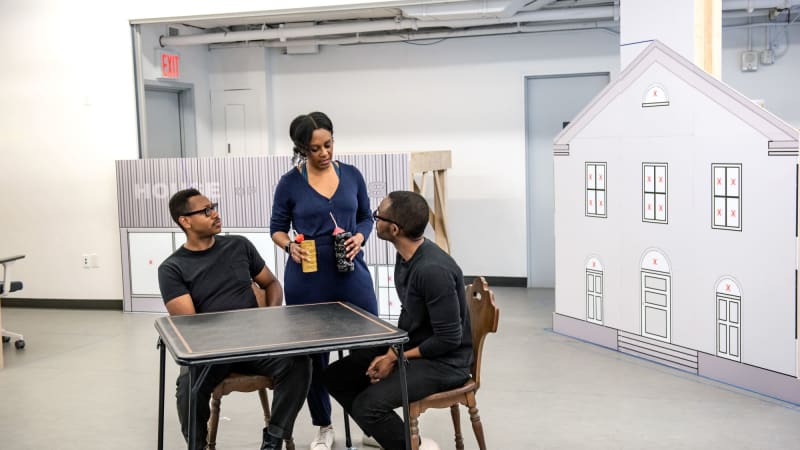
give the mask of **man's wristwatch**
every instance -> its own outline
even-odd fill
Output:
[[[291,240],[285,244],[284,249],[287,254],[291,254],[291,245],[295,242]]]

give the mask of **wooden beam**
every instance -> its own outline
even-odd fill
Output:
[[[451,168],[451,150],[441,150],[436,151],[412,152],[409,165],[410,172],[413,174],[430,171],[447,169]]]
[[[431,173],[433,180],[433,204],[430,211],[429,222],[435,233],[435,241],[445,252],[450,253],[449,237],[447,229],[446,210],[446,171],[452,166],[451,153],[449,150],[442,151],[412,152],[409,165],[412,190],[424,196],[425,192],[427,175]],[[418,183],[417,175],[421,175]]]

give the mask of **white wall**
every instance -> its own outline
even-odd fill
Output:
[[[211,109],[214,144],[208,156],[224,157],[227,153],[224,118],[224,105],[228,102],[246,100],[245,107],[249,125],[245,131],[247,143],[247,156],[267,155],[269,134],[268,125],[268,98],[269,94],[267,56],[266,50],[262,48],[252,47],[250,48],[234,48],[209,51],[209,77],[212,102]],[[253,94],[244,94],[240,90],[250,90]],[[239,97],[243,94],[246,99]]]
[[[723,29],[722,80],[743,94],[753,99],[765,100],[766,108],[794,126],[800,128],[800,93],[798,89],[800,69],[800,25],[796,23],[788,29],[789,47],[784,56],[776,60],[775,64],[768,66],[760,65],[757,72],[741,72],[740,67],[740,53],[747,48],[747,29]],[[753,50],[764,50],[765,33],[763,27],[753,27],[752,44]],[[783,31],[786,27],[774,27],[775,32],[780,31],[779,43],[787,42]],[[782,46],[781,51],[786,47]]]
[[[0,77],[0,190],[3,214],[0,224],[0,255],[25,253],[28,257],[15,267],[17,277],[25,281],[25,290],[19,293],[19,297],[69,299],[118,299],[122,297],[120,250],[116,198],[114,160],[138,157],[132,47],[129,20],[149,18],[357,3],[353,1],[283,0],[266,3],[249,0],[212,1],[208,0],[166,2],[153,0],[109,4],[98,0],[66,2],[55,0],[28,0],[0,2],[0,52],[3,56]],[[82,253],[98,253],[100,265],[97,269],[83,269],[79,261]]]
[[[122,298],[119,240],[117,218],[114,160],[138,157],[130,31],[125,14],[109,12],[101,19],[87,17],[87,11],[71,2],[28,2],[3,2],[0,13],[0,40],[2,47],[3,69],[0,73],[0,164],[3,172],[0,182],[4,215],[0,227],[0,254],[27,254],[27,259],[17,264],[16,275],[26,283],[19,296],[39,298]],[[81,253],[98,253],[100,268],[91,270],[80,268]]]
[[[163,17],[357,3],[353,1],[275,1],[266,3],[243,0],[176,2],[142,0],[108,7],[106,2],[86,0],[68,3],[52,0],[0,3],[0,54],[4,55],[0,78],[0,193],[3,197],[4,220],[0,224],[0,254],[28,254],[15,271],[27,286],[20,296],[36,298],[91,299],[122,298],[114,167],[113,160],[138,157],[130,20]],[[319,56],[272,56],[272,88],[270,147],[273,153],[290,152],[286,131],[293,115],[319,108],[332,114],[336,127],[338,152],[449,149],[454,151],[454,168],[450,175],[449,212],[453,252],[469,274],[525,277],[524,76],[606,70],[615,73],[618,67],[617,37],[601,31],[453,40],[429,47],[398,44],[323,49]],[[775,65],[750,74],[738,74],[738,49],[731,51],[726,41],[732,36],[741,44],[741,30],[724,34],[723,80],[752,97],[765,99],[767,106],[793,124],[800,125],[795,85],[800,52],[797,27],[792,30],[792,49]],[[81,253],[98,253],[101,268],[89,270],[80,268]]]
[[[606,71],[614,73],[618,65],[617,35],[601,31],[448,40],[435,45],[421,46],[398,43],[367,46],[324,48],[319,55],[288,56],[273,52],[271,58],[273,98],[273,141],[277,151],[290,152],[288,125],[295,115],[319,109],[328,113],[334,122],[337,152],[405,151],[449,149],[453,151],[453,169],[448,172],[448,219],[452,253],[467,275],[526,277],[525,188],[525,76]]]

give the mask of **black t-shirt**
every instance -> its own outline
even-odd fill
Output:
[[[395,286],[403,307],[397,326],[409,333],[409,341],[405,348],[417,347],[424,358],[435,359],[455,367],[468,368],[473,360],[471,328],[462,271],[453,259],[433,242],[426,239],[409,261],[403,261],[398,252],[395,269]]]
[[[215,236],[215,242],[210,248],[202,251],[192,251],[182,247],[169,256],[158,268],[158,275],[161,294],[165,303],[184,294],[190,293],[197,313],[222,311],[257,307],[257,302],[252,289],[252,279],[264,269],[265,263],[251,242],[244,237],[231,235],[227,236]]]

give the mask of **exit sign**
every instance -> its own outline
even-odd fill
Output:
[[[180,58],[179,54],[172,52],[161,50],[158,53],[158,59],[161,69],[161,78],[178,79],[179,75]]]

